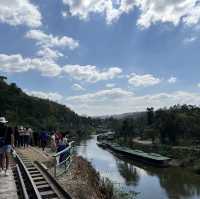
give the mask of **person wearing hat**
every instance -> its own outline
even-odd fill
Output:
[[[8,121],[4,118],[6,117],[0,117],[0,160],[1,174],[3,173],[4,169],[4,162],[6,162],[5,175],[7,176],[9,175],[8,171],[9,165],[9,156],[8,156],[10,152],[12,147],[14,148],[14,136],[12,128],[6,125]]]

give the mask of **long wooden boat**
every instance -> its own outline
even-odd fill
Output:
[[[168,157],[166,157],[156,153],[147,153],[143,151],[139,150],[134,150],[127,147],[123,147],[117,144],[113,144],[106,142],[98,142],[97,145],[105,149],[108,149],[115,152],[119,154],[121,154],[129,158],[133,159],[146,163],[156,166],[162,167],[166,167],[169,166],[169,161],[172,160]]]

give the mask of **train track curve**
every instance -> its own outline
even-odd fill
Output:
[[[19,199],[72,199],[70,195],[66,192],[63,189],[57,182],[47,171],[43,164],[41,164],[38,162],[34,162],[27,157],[17,152],[16,156],[12,162],[12,168],[14,175],[15,180],[17,187]]]

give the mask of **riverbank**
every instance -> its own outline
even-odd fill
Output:
[[[58,179],[59,182],[66,191],[75,199],[81,199],[79,198],[87,199],[91,198],[92,199],[103,199],[105,198],[103,193],[102,192],[99,181],[99,177],[95,171],[92,167],[89,162],[80,157],[74,156],[70,167],[67,173],[60,177]]]
[[[120,190],[115,188],[111,181],[106,178],[102,178],[98,172],[94,169],[91,163],[82,157],[74,155],[70,166],[67,173],[57,178],[57,182],[61,185],[66,192],[70,194],[73,199],[129,199],[130,194],[123,192]],[[18,152],[28,155],[33,161],[38,161],[42,163],[47,167],[49,172],[53,175],[53,170],[54,160],[50,152],[51,150],[47,148],[46,151],[42,151],[41,148],[34,147],[30,147],[25,150],[23,149],[18,149]],[[135,193],[131,193],[131,199],[132,199]]]
[[[114,184],[116,186],[128,192],[133,191],[139,193],[135,198],[142,199],[148,199],[163,198],[167,199],[176,198],[185,198],[196,199],[200,197],[200,179],[198,175],[195,175],[187,169],[183,168],[175,167],[160,168],[152,166],[147,164],[143,164],[134,160],[118,155],[102,148],[97,145],[97,136],[92,136],[91,138],[82,141],[76,145],[75,150],[77,154],[92,163],[92,165],[99,173],[102,177],[106,177],[110,179]],[[127,197],[129,199],[132,197]]]
[[[112,182],[105,178],[101,178],[99,174],[92,166],[90,162],[79,156],[74,156],[70,167],[67,173],[58,179],[59,184],[71,195],[73,199],[123,199],[128,199],[128,194],[124,193],[119,190],[118,190],[113,186]],[[134,192],[131,197],[132,199],[134,194]]]
[[[73,199],[129,199],[129,193],[122,192],[121,190],[115,188],[111,181],[106,178],[102,178],[98,172],[94,169],[90,162],[83,158],[84,157],[77,156],[73,156],[71,164],[66,174],[64,174],[61,176],[57,178],[57,182],[61,185],[66,192],[70,194]],[[39,161],[46,165],[52,175],[53,175],[53,171],[52,169],[54,160],[51,158],[51,154],[47,152],[47,151],[51,151],[47,149],[44,153],[40,148],[34,149],[33,152],[36,152],[30,157],[35,160]],[[136,193],[131,193],[131,198],[135,198]]]
[[[129,147],[132,149],[142,150],[142,151],[150,153],[158,153],[164,156],[170,157],[173,160],[170,162],[170,166],[179,167],[183,167],[188,169],[196,173],[196,174],[200,174],[200,160],[199,162],[200,156],[200,149],[196,147],[176,146],[148,144],[143,144],[143,142],[128,142],[128,143],[121,140],[116,140],[112,142],[116,142],[121,145]]]

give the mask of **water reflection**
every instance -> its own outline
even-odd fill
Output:
[[[137,186],[140,176],[136,168],[132,165],[126,162],[122,161],[118,159],[117,161],[116,159],[116,163],[118,167],[118,169],[121,175],[125,180],[125,182],[127,186],[131,186],[132,185]]]
[[[76,148],[77,153],[92,162],[92,163],[96,170],[100,172],[101,176],[107,177],[115,183],[119,184],[126,189],[130,190],[134,190],[140,193],[138,197],[140,199],[200,199],[200,177],[188,172],[188,171],[178,168],[170,168],[162,169],[140,164],[132,160],[117,156],[108,151],[104,150],[96,145],[96,138],[95,136],[80,143]]]
[[[169,169],[164,172],[159,174],[160,185],[165,189],[169,198],[179,199],[186,198],[200,198],[200,182],[198,178],[192,174],[182,169]]]

